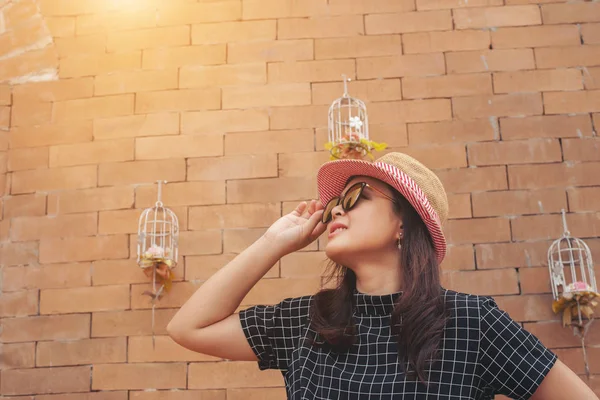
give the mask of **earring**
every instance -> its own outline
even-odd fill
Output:
[[[402,242],[400,237],[398,240],[398,242],[397,246],[400,251],[402,248]]]

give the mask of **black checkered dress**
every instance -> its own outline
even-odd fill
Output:
[[[495,394],[502,394],[515,399],[527,399],[533,394],[557,359],[555,354],[498,308],[493,298],[464,294],[444,289],[443,293],[452,314],[446,325],[442,339],[440,357],[429,369],[429,386],[407,378],[399,365],[396,339],[391,335],[390,318],[394,300],[399,294],[372,296],[355,292],[354,322],[357,328],[357,341],[347,352],[338,353],[310,345],[310,339],[315,332],[310,329],[309,312],[312,296],[288,299],[274,306],[257,306],[244,310],[240,314],[243,330],[259,361],[259,369],[279,369],[283,373],[288,399],[294,400],[373,399],[493,399]]]

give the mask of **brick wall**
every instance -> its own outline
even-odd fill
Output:
[[[4,398],[85,400],[284,399],[278,372],[260,372],[253,363],[227,362],[186,351],[165,336],[166,323],[198,285],[257,238],[275,220],[301,200],[316,197],[315,171],[329,158],[324,148],[329,103],[342,94],[341,73],[351,76],[350,92],[368,102],[372,137],[417,157],[438,172],[449,193],[452,214],[446,230],[451,247],[443,268],[447,288],[495,296],[501,307],[555,350],[579,375],[584,373],[580,344],[553,314],[545,258],[549,244],[561,234],[560,208],[566,208],[571,232],[589,242],[598,263],[600,255],[600,143],[595,132],[600,124],[600,3],[515,0],[235,0],[220,1],[160,0],[101,1],[97,0],[0,0],[0,161],[1,351],[0,393]],[[157,349],[152,350],[150,302],[142,293],[150,284],[135,262],[137,220],[142,210],[154,204],[157,179],[168,180],[163,199],[178,215],[181,225],[180,262],[173,291],[160,302],[156,313]],[[324,239],[282,259],[244,300],[243,307],[316,291],[324,259]],[[596,325],[589,333],[591,370],[600,375],[600,331]],[[595,376],[590,383],[600,393]]]

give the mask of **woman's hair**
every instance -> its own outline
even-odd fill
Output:
[[[409,202],[397,191],[393,189],[395,201],[394,207],[397,214],[402,216],[402,223],[404,227],[401,255],[402,292],[395,302],[391,317],[391,331],[397,338],[399,355],[404,372],[407,372],[404,362],[408,362],[412,370],[408,372],[409,377],[416,378],[426,384],[425,369],[438,358],[439,345],[447,317],[447,313],[439,277],[439,267],[431,237],[423,221]],[[356,276],[353,271],[332,261],[329,266],[328,282],[337,277],[337,287],[333,289],[324,289],[317,293],[311,306],[311,326],[318,336],[313,339],[313,345],[326,346],[337,352],[344,352],[354,343],[356,331],[353,321],[353,294],[356,288]]]

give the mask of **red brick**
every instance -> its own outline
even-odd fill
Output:
[[[83,213],[81,214],[76,214],[56,216],[30,217],[23,217],[12,219],[11,239],[14,241],[29,241],[57,237],[89,236],[97,234],[97,213]]]
[[[450,51],[489,49],[490,44],[490,32],[471,30],[465,30],[463,31],[429,32],[425,33],[408,33],[403,35],[404,54],[445,52]]]
[[[224,182],[184,182],[180,183],[172,183],[162,186],[162,201],[171,207],[193,205],[221,204],[225,202],[225,186]],[[153,207],[157,199],[157,185],[147,186],[136,187],[136,207],[140,208]]]
[[[54,38],[55,47],[60,58],[66,57],[70,55],[76,55],[90,53],[99,53],[101,54],[106,52],[107,44],[106,35],[86,35],[84,36],[77,36],[62,38]]]
[[[91,333],[92,337],[113,337],[143,335],[152,335],[152,319],[151,310],[134,310],[130,311],[100,312],[93,314]],[[157,309],[155,313],[155,334],[160,335],[165,335],[167,325],[177,311],[176,309]]]
[[[519,290],[516,270],[512,269],[504,269],[500,270],[478,271],[446,271],[441,275],[442,281],[442,285],[446,288],[460,292],[476,295],[480,295],[491,296],[505,294],[518,294]]]
[[[142,64],[143,69],[162,69],[185,66],[186,65],[213,65],[226,63],[227,57],[231,57],[231,53],[227,53],[227,46],[224,44],[214,44],[195,46],[170,47],[153,49],[143,49]]]
[[[38,50],[32,50],[15,55],[13,57],[3,60],[3,68],[0,72],[0,81],[5,82],[10,81],[14,83],[19,83],[25,80],[25,76],[47,74],[49,70],[52,77],[56,74],[56,68],[59,60],[54,46],[47,46]],[[25,33],[21,32],[18,34],[23,38],[30,38],[37,33],[44,36],[38,38],[43,41],[50,42],[51,38],[42,27],[44,25],[39,17],[29,22],[33,27],[26,27],[20,30],[32,29],[34,31]],[[33,43],[23,43],[24,47]],[[14,47],[11,44],[10,49]],[[7,37],[15,37],[11,35]],[[7,52],[3,51],[4,55]]]
[[[316,278],[320,277],[327,266],[328,259],[324,252],[307,251],[305,252],[299,252],[288,254],[281,259],[281,278]]]
[[[348,78],[355,79],[355,64],[354,60],[320,60],[316,61],[300,61],[292,63],[268,63],[268,83],[316,82],[333,81],[340,81],[345,73]]]
[[[600,111],[600,90],[595,90],[593,91],[561,92],[551,93],[544,93],[544,108],[546,114],[568,114],[575,113],[598,112]]]
[[[547,240],[559,238],[563,232],[562,220],[558,213],[553,215],[520,216],[511,221],[513,240]],[[574,237],[596,237],[600,235],[600,214],[596,213],[586,213],[582,214],[567,214],[567,222],[569,230]]]
[[[222,253],[222,236],[221,231],[213,230],[209,231],[198,231],[180,232],[179,250],[181,256],[192,255],[218,254]],[[198,246],[198,243],[203,243],[203,246]]]
[[[544,24],[569,24],[591,22],[595,22],[600,21],[600,5],[592,2],[579,2],[575,3],[553,4],[546,4],[541,6],[541,10]]]
[[[40,298],[40,312],[44,314],[73,313],[116,310],[129,308],[129,285],[121,285],[119,286],[109,286],[78,288],[54,289],[46,289],[41,291]]]
[[[563,189],[543,189],[545,190],[525,191],[501,191],[473,193],[473,214],[477,217],[532,214],[541,213],[551,213],[560,212],[560,210],[567,207],[565,192]]]
[[[176,113],[157,113],[159,114],[137,115],[100,119],[94,119],[93,135],[95,139],[103,140],[130,137],[169,135],[175,135],[179,133],[180,116]]]
[[[155,342],[155,347],[153,347],[153,340],[152,336],[133,336],[128,339],[127,359],[131,363],[169,362],[188,361],[186,362],[202,361],[213,361],[218,360],[218,358],[206,355],[186,349],[177,344],[169,336],[157,336],[154,338]]]
[[[156,303],[156,308],[179,308],[188,300],[199,287],[200,284],[196,282],[175,282],[170,291]],[[150,296],[143,293],[148,292],[153,292],[159,288],[161,284],[156,284],[156,289],[154,289],[150,279],[150,283],[147,283],[132,285],[131,292],[132,301],[131,306],[132,309],[148,309],[152,308],[152,302]]]
[[[39,367],[52,366],[65,366],[87,364],[95,364],[125,362],[127,357],[127,339],[123,337],[119,338],[110,338],[88,339],[65,342],[42,342],[38,343],[36,357],[37,361],[35,365]]]
[[[393,13],[366,15],[365,19],[366,35],[372,35],[417,32],[440,31],[447,31],[453,29],[452,16],[450,10],[437,10],[435,11],[425,11],[391,14]]]
[[[564,160],[567,161],[573,160],[578,161],[600,161],[600,141],[596,138],[581,138],[577,139],[564,139],[562,142]]]
[[[449,52],[445,54],[448,71],[449,74],[458,73],[469,73],[491,71],[511,71],[533,69],[535,68],[535,63],[533,49],[501,49],[499,50],[461,51],[453,52]]]
[[[272,84],[261,86],[257,86],[231,87],[223,88],[222,97],[223,95],[222,106],[223,109],[240,109],[261,107],[278,106],[311,105],[311,87],[309,83],[292,83],[290,84]]]
[[[16,100],[29,101],[53,102],[88,98],[92,97],[93,93],[94,80],[91,78],[77,78],[75,79],[63,79],[54,81],[25,83],[21,85],[15,86],[13,93]]]
[[[73,3],[67,0],[40,0],[40,9],[43,14],[51,16],[56,15],[74,15],[92,13],[109,9],[111,5],[107,3],[98,4],[95,2],[90,0]]]
[[[266,204],[254,203],[248,204],[211,206],[201,207],[191,207],[189,215],[189,227],[194,230],[209,229],[248,228],[268,227],[281,216],[280,207],[279,203],[270,203]]]
[[[315,106],[308,106],[278,107],[270,109],[270,129],[274,130],[307,128],[326,127],[327,125],[327,119],[322,117],[327,114],[329,106],[325,105],[319,105]]]
[[[20,243],[15,243],[0,245],[0,255],[5,266],[21,265],[28,264],[34,264],[38,262],[38,242],[18,242]]]
[[[63,191],[52,193],[48,196],[48,215],[98,211],[128,208],[132,207],[134,199],[134,190],[130,187],[109,187],[105,188],[99,188],[79,190]]]
[[[75,392],[85,392],[90,390],[90,380],[91,366],[80,366],[78,367],[46,368],[8,370],[2,372],[1,391],[3,395],[45,394],[52,393]]]
[[[600,24],[596,23],[597,24],[583,24],[581,27],[581,31],[582,39],[584,44],[600,44]]]
[[[38,304],[39,290],[30,290],[28,291],[21,291],[9,293],[4,293],[0,299],[0,318],[11,317],[22,317],[30,315],[34,315],[38,313]]]
[[[554,187],[577,186],[585,186],[598,185],[600,181],[600,163],[595,163],[574,164],[566,163],[516,166],[508,166],[508,172],[511,189],[549,188]]]
[[[503,2],[498,0],[478,0],[466,2],[459,0],[417,0],[416,4],[418,10],[445,9],[452,9],[472,7],[481,7],[488,6],[503,5]]]
[[[240,362],[207,362],[205,363],[191,363],[189,369],[189,379],[188,388],[193,389],[243,388],[260,387],[274,387],[282,385],[281,373],[276,371],[261,372],[254,363]]]
[[[76,31],[77,35],[101,34],[105,34],[109,32],[133,30],[147,28],[151,28],[156,26],[156,10],[151,8],[143,9],[139,8],[135,10],[129,7],[124,7],[120,10],[89,14],[78,15],[76,18]]]
[[[500,7],[484,7],[457,9],[453,11],[454,25],[456,29],[496,28],[507,26],[519,26],[540,25],[542,21],[538,5],[517,5],[513,6],[509,5]]]
[[[289,178],[255,179],[243,180],[232,180],[227,182],[227,203],[268,202],[312,199],[316,198],[316,189],[315,178],[303,178],[291,177]]]
[[[330,156],[329,152],[323,151],[317,152],[287,153],[279,155],[279,177],[295,177],[316,176],[319,169],[324,163],[330,160]]]
[[[572,137],[591,137],[593,133],[590,117],[586,115],[566,116],[568,115],[557,115],[553,116],[537,116],[522,118],[502,118],[499,120],[503,140],[514,140],[543,137],[551,138]]]
[[[29,194],[31,195],[8,196],[4,197],[4,218],[11,218],[25,216],[42,216],[46,214],[46,195],[42,194]]]
[[[529,321],[548,321],[557,320],[558,316],[553,313],[551,306],[548,305],[552,303],[552,295],[519,295],[517,296],[498,296],[495,299],[500,309],[506,311],[512,319],[518,322]]]
[[[130,391],[129,398],[131,400],[226,400],[227,392],[224,390],[188,390],[174,391],[170,390],[156,391]],[[100,392],[104,394],[108,392]],[[247,389],[243,390],[247,392]]]
[[[21,318],[11,318],[3,320],[3,330],[0,334],[0,337],[4,343],[52,340],[75,340],[89,337],[90,329],[90,315],[86,314],[72,314],[74,315],[51,316],[37,316]]]
[[[546,26],[528,27],[506,28],[500,28],[492,33],[491,38],[494,49],[508,48],[546,47],[553,46],[563,46],[576,45],[580,43],[580,37],[578,29],[575,25],[564,25],[560,26]]]
[[[1,112],[3,113],[1,124],[8,127],[9,122],[11,127],[17,127],[25,125],[44,125],[52,121],[53,104],[45,102],[37,102],[15,99],[12,106],[12,109],[4,108],[3,109],[8,111]],[[9,117],[9,111],[11,111],[10,118]]]
[[[53,103],[53,121],[58,122],[63,122],[78,119],[80,120],[133,114],[134,100],[133,95],[119,95],[115,96],[109,96],[78,100],[70,100]]]
[[[225,137],[225,154],[231,155],[250,154],[262,154],[283,153],[295,151],[313,151],[314,147],[314,134],[312,130],[308,129],[301,130],[275,131],[227,134]]]
[[[168,160],[140,161],[121,163],[115,163],[103,164],[98,167],[98,186],[137,184],[141,182],[151,183],[160,180],[165,180],[169,182],[185,181],[186,168],[185,159],[170,159]]]
[[[503,242],[510,239],[510,228],[508,219],[500,218],[487,218],[483,219],[448,220],[446,228],[446,234],[448,242],[453,244],[470,243]]]
[[[143,364],[104,364],[94,365],[92,376],[92,390],[121,390],[144,389],[184,389],[186,386],[186,364],[182,363],[145,363]]]
[[[480,166],[492,165],[515,164],[544,163],[547,162],[558,162],[562,161],[561,147],[559,141],[555,139],[533,139],[524,141],[490,142],[473,143],[468,145],[469,164]]]
[[[450,145],[438,146],[411,146],[405,149],[402,149],[403,152],[417,159],[431,169],[435,169],[458,168],[467,166],[467,162],[465,146],[461,144],[448,144]]]
[[[223,251],[226,253],[240,253],[261,237],[265,232],[267,228],[253,228],[251,229],[231,229],[223,231]]]
[[[452,245],[447,247],[447,253],[440,267],[442,271],[451,270],[475,270],[475,259],[472,245],[468,244],[469,245],[462,245],[456,246]]]
[[[598,200],[600,193],[600,188],[596,187],[589,187],[585,188],[571,188],[567,189],[567,191],[569,202],[569,211],[574,212],[596,211],[600,211],[600,206]]]
[[[478,118],[496,116],[519,116],[543,114],[542,97],[540,93],[533,93],[531,94],[513,94],[486,96],[460,97],[452,99],[453,105],[453,113],[457,118],[462,119]]]
[[[358,0],[335,0],[325,3],[318,1],[309,1],[298,3],[276,1],[254,0],[244,0],[244,7],[243,19],[268,19],[277,18],[300,17],[327,16],[325,15],[367,14],[410,11],[415,9],[414,2],[405,0],[399,1],[380,0],[376,1]]]
[[[449,99],[429,99],[427,100],[419,100],[373,103],[369,109],[369,117],[370,123],[393,123],[416,122],[425,122],[447,120],[451,120],[451,105]]]
[[[265,20],[263,21],[245,21],[225,22],[209,24],[200,24],[192,26],[192,44],[206,44],[225,43],[245,41],[252,41],[275,40],[277,37],[277,21],[273,20]],[[278,38],[283,39],[283,37]]]
[[[585,89],[600,89],[600,67],[588,68],[584,67],[582,70],[583,74],[583,78],[584,84]]]
[[[547,91],[558,91],[579,90],[583,89],[583,83],[581,71],[574,69],[561,69],[559,70],[527,71],[498,73],[494,74],[494,92],[497,93]]]
[[[535,52],[536,64],[538,68],[550,68],[571,67],[594,66],[600,64],[600,46],[590,45],[578,45],[574,44],[574,46],[557,47],[553,47],[534,49]]]
[[[68,56],[60,60],[59,65],[59,78],[66,78],[88,76],[92,76],[125,70],[131,70],[140,68],[141,64],[141,51],[131,51],[125,52],[106,54],[85,54]]]
[[[75,167],[44,169],[12,172],[12,181],[11,194],[31,193],[35,192],[70,189],[83,189],[96,186],[97,176],[97,166],[79,166]]]
[[[178,78],[179,74],[176,69],[170,69],[168,70],[126,71],[117,72],[105,75],[100,75],[95,78],[94,92],[96,96],[151,91],[174,89],[178,88]]]
[[[144,92],[136,94],[136,99],[135,114],[144,114],[171,111],[185,111],[215,109],[220,109],[221,96],[219,88],[207,88],[205,89],[171,90],[170,91]]]
[[[457,194],[451,193],[447,194],[449,206],[449,214],[448,218],[452,219],[465,218],[472,218],[471,194]]]
[[[528,268],[519,268],[519,278],[522,294],[535,293],[551,293],[552,291],[549,278],[549,271],[547,266],[542,267]],[[546,262],[545,255],[544,253],[544,262]]]
[[[216,111],[210,111],[188,112],[182,113],[181,129],[183,134],[196,134],[209,133],[229,132],[260,131],[269,129],[269,114],[264,110],[218,110]]]
[[[546,322],[524,323],[524,329],[536,336],[546,346],[550,348],[559,347],[581,347],[581,340],[573,334],[571,329],[563,328],[560,321],[548,321]],[[587,343],[593,342],[589,340],[592,337],[588,337]]]
[[[10,85],[6,84],[0,84],[0,105],[11,105],[12,103],[12,91],[14,87]]]
[[[43,263],[51,263],[81,261],[87,261],[110,258],[118,259],[127,257],[127,250],[128,244],[126,235],[114,235],[112,236],[82,237],[78,238],[67,238],[45,239],[40,242],[40,261]]]
[[[46,147],[38,147],[36,148],[29,148],[13,149],[9,150],[8,155],[7,167],[8,171],[14,171],[34,169],[44,169],[49,167],[49,149]]]
[[[79,165],[108,163],[109,162],[130,161],[134,159],[134,140],[129,138],[124,139],[107,140],[88,143],[65,145],[50,146],[49,159],[50,168]]]
[[[179,3],[169,4],[170,3],[159,4],[156,15],[156,19],[159,26],[170,25],[186,25],[198,23],[232,21],[241,19],[242,13],[242,3],[235,1],[194,3],[188,2],[183,4]]]
[[[98,231],[100,235],[111,234],[132,234],[137,232],[139,220],[143,210],[139,209],[131,209],[129,210],[103,211],[99,213]],[[183,217],[180,221],[180,228],[185,230],[185,216],[187,213],[187,208],[175,207],[171,209],[175,214]],[[152,206],[156,202],[156,198],[155,198]]]
[[[278,20],[277,35],[277,39],[294,39],[315,38],[338,37],[345,37],[363,35],[364,33],[363,17],[360,15],[348,15],[346,16],[335,16],[308,18],[289,18]]]
[[[301,40],[281,40],[253,42],[235,42],[227,44],[227,62],[231,64],[239,63],[270,62],[285,61],[290,62],[304,60],[312,60],[317,48],[317,44],[313,45],[313,39],[303,39]],[[324,58],[318,56],[315,58]],[[334,57],[325,57],[328,58],[336,58]]]
[[[476,191],[503,190],[508,189],[506,173],[505,167],[497,167],[466,168],[438,171],[436,173],[442,182],[447,192],[460,193]]]
[[[62,144],[71,144],[84,142],[88,142],[92,140],[92,125],[91,121],[72,121],[72,122],[61,124],[53,124],[30,126],[12,127],[10,133],[10,145],[11,149],[27,147],[39,147]]]
[[[405,77],[402,81],[402,85],[403,97],[408,99],[413,98],[450,97],[463,96],[469,96],[481,94],[492,94],[492,82],[490,74],[461,74],[459,75],[445,75],[437,77]]]
[[[128,391],[103,391],[101,392],[78,393],[70,394],[44,395],[40,395],[36,396],[36,400],[128,400]]]
[[[286,397],[285,388],[251,388],[249,389],[246,388],[242,389],[227,389],[227,400],[276,400],[281,399]]]
[[[0,359],[0,366],[3,370],[19,368],[33,368],[35,365],[35,343],[17,343],[13,344],[0,344],[0,351],[2,351],[2,359]]]
[[[205,281],[208,279],[221,268],[226,265],[238,255],[236,254],[220,254],[216,255],[192,256],[185,256],[185,280],[194,282],[195,281]],[[279,263],[276,263],[264,276],[264,278],[275,278],[279,277]]]
[[[497,123],[493,122],[488,119],[479,119],[475,120],[468,120],[462,121],[458,120],[430,123],[420,123],[408,124],[409,143],[412,145],[424,145],[432,143],[440,145],[444,144],[477,141],[484,141],[497,139],[499,135]]]
[[[380,80],[353,81],[348,84],[348,92],[366,102],[398,100],[402,98],[400,79],[384,79]],[[333,83],[316,83],[311,85],[312,89],[312,104],[326,104],[330,105],[332,101],[340,97],[343,93],[343,83],[339,82]]]
[[[180,68],[179,77],[179,86],[182,88],[189,88],[213,86],[225,86],[248,85],[264,84],[267,80],[267,71],[265,63],[254,63],[250,64],[239,64],[208,66],[184,66]]]
[[[192,135],[168,137],[152,137],[138,138],[136,141],[136,146],[135,150],[136,160],[152,160],[180,158],[216,156],[223,155],[223,134],[210,134],[208,135]]]
[[[378,79],[411,76],[420,76],[441,75],[445,73],[445,66],[443,54],[437,52],[436,54],[410,55],[406,55],[383,57],[362,58],[357,60],[357,75],[358,79],[367,79],[374,78]]]
[[[141,29],[133,31],[109,32],[107,39],[107,52],[120,52],[151,48],[183,46],[190,44],[190,26],[177,26],[175,27]]]
[[[250,154],[251,155],[241,155],[218,157],[211,157],[188,159],[188,170],[187,179],[191,181],[197,180],[216,181],[222,181],[232,179],[245,179],[250,178],[273,177],[277,177],[277,158],[275,154],[267,154],[259,156]]]

